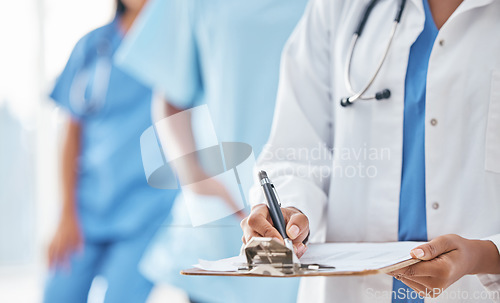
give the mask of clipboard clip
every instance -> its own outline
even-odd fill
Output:
[[[318,271],[324,269],[334,269],[335,267],[316,264],[302,264],[299,262],[293,262],[294,252],[279,241],[277,239],[265,237],[253,237],[247,244],[244,249],[244,252],[248,263],[238,269],[239,271],[254,274],[277,276],[281,276],[301,274],[305,272]]]

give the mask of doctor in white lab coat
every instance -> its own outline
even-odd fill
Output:
[[[294,241],[298,254],[302,255],[306,249],[302,242],[310,232],[309,242],[368,242],[397,241],[403,153],[403,140],[405,80],[410,49],[424,27],[424,10],[422,0],[409,0],[384,65],[366,96],[388,87],[392,93],[389,99],[380,101],[358,101],[347,107],[342,107],[339,101],[350,94],[344,80],[344,70],[351,37],[367,4],[368,0],[311,0],[308,9],[283,51],[279,92],[273,127],[268,144],[258,162],[258,169],[265,169],[278,190],[287,224],[287,233]],[[457,3],[444,19],[439,7],[434,12],[439,29],[429,60],[425,104],[425,208],[428,244],[422,245],[422,251],[413,251],[413,257],[426,261],[392,274],[413,289],[428,293],[425,302],[500,302],[500,118],[500,0],[464,0]],[[392,275],[342,278],[306,278],[302,282],[299,298],[306,302],[391,302]],[[399,0],[382,0],[375,6],[357,46],[352,60],[351,75],[352,86],[359,89],[367,82],[384,52]],[[270,224],[260,187],[256,185],[251,193],[254,206],[251,215],[242,222],[245,243],[253,236],[280,236]],[[443,7],[452,0],[440,0]]]

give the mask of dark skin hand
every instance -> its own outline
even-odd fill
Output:
[[[253,237],[267,237],[276,238],[283,242],[283,239],[278,231],[274,227],[267,206],[262,204],[253,207],[250,215],[241,221],[241,226],[244,233],[242,240],[245,245]],[[296,208],[291,207],[281,208],[286,225],[286,231],[288,236],[293,242],[296,254],[299,258],[306,252],[307,248],[302,242],[306,239],[309,234],[309,222],[306,216]]]
[[[500,274],[500,254],[494,242],[483,240],[471,240],[463,238],[457,235],[452,234],[438,237],[428,243],[419,246],[411,252],[412,257],[423,260],[417,264],[389,273],[423,296],[435,297],[442,293],[445,289],[462,277],[471,274]],[[258,205],[253,207],[250,215],[241,222],[244,235],[242,240],[245,244],[253,237],[272,237],[282,240],[280,235],[273,225],[266,205]],[[290,207],[281,209],[286,223],[287,234],[293,241],[296,252],[299,258],[304,254],[307,248],[302,242],[309,235],[309,223],[307,217],[297,209]]]
[[[423,297],[437,297],[447,288],[459,279],[466,275],[475,274],[500,274],[500,255],[495,245],[491,241],[475,240],[469,240],[453,234],[438,237],[435,239],[412,250],[411,254],[413,258],[423,260],[417,264],[389,273],[391,275],[400,280],[418,293]]]
[[[83,252],[83,242],[84,242],[76,213],[72,213],[63,211],[58,227],[48,249],[48,259],[49,267],[52,268],[60,267],[65,269],[70,270],[70,257],[76,252],[80,253]]]

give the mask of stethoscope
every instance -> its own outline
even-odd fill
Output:
[[[391,34],[384,54],[378,65],[377,69],[367,84],[360,91],[355,92],[351,85],[350,76],[350,68],[355,47],[359,37],[360,37],[372,10],[379,0],[372,0],[367,6],[356,30],[353,35],[347,57],[347,64],[345,65],[344,78],[345,84],[351,95],[348,97],[342,98],[340,102],[341,106],[346,107],[353,104],[355,101],[362,100],[382,100],[390,98],[391,94],[390,90],[386,88],[370,96],[366,96],[364,95],[372,85],[385,61],[388,54],[403,12],[406,4],[406,0],[401,0],[400,5],[395,17],[391,31]]]
[[[71,84],[69,91],[69,102],[73,111],[79,115],[86,116],[98,113],[105,105],[112,65],[112,51],[110,38],[102,38],[97,45],[95,61],[95,66],[91,60],[85,60],[76,73]]]

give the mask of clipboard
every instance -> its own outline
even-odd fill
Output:
[[[214,271],[197,268],[192,268],[180,271],[182,275],[195,276],[229,276],[252,277],[278,277],[282,278],[303,277],[332,276],[359,276],[384,274],[421,262],[417,259],[410,259],[376,269],[369,269],[352,271],[348,270],[338,270],[332,266],[317,264],[309,264],[293,263],[293,252],[276,239],[254,237],[245,247],[244,249],[247,262],[238,265],[238,271]]]

